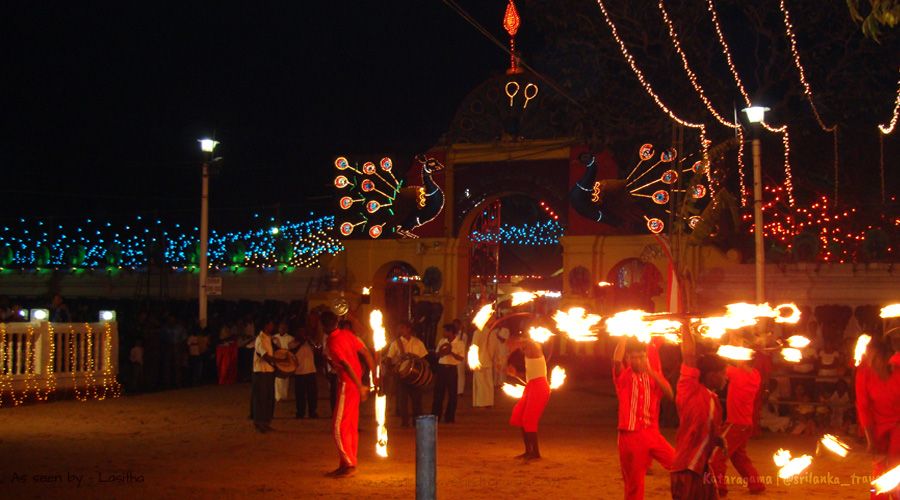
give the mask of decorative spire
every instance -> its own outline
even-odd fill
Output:
[[[517,66],[517,55],[515,47],[515,37],[520,25],[520,18],[513,0],[509,0],[503,19],[503,26],[510,37],[510,53],[511,51],[510,67],[507,71],[507,74],[517,74],[522,72],[522,69]]]

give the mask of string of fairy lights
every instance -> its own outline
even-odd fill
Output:
[[[699,130],[702,157],[704,161],[708,161],[708,153],[709,141],[706,135],[706,126],[701,123],[696,123],[685,120],[676,115],[663,101],[655,91],[644,75],[643,71],[639,68],[634,58],[628,49],[618,32],[616,25],[609,14],[603,0],[597,0],[598,5],[611,32],[619,47],[620,51],[641,85],[654,102],[670,119],[683,126]],[[715,191],[717,186],[713,186],[713,179],[708,170],[707,177]]]
[[[743,131],[740,122],[735,118],[734,122],[728,121],[715,109],[699,81],[697,76],[688,62],[686,54],[683,49],[675,27],[662,0],[658,0],[658,7],[667,26],[670,39],[682,62],[683,68],[694,90],[709,112],[721,125],[735,130],[739,141],[737,159],[739,179],[741,206],[747,206],[749,198],[749,190],[746,183],[743,159],[744,139]]]
[[[488,243],[506,245],[533,246],[558,245],[565,229],[555,218],[551,220],[529,224],[517,225],[502,224],[497,232],[484,233],[473,230],[469,237],[473,243]]]
[[[148,219],[137,216],[132,222],[120,226],[88,218],[73,228],[50,224],[42,220],[20,218],[16,224],[0,226],[0,271],[15,269],[52,269],[77,272],[85,270],[135,270],[146,268],[152,257],[160,259],[162,264],[177,270],[196,271],[199,261],[199,232],[197,227],[184,227],[177,223],[171,226],[158,219]],[[273,217],[264,228],[226,232],[210,231],[209,248],[210,268],[237,271],[246,268],[290,270],[301,267],[317,267],[320,255],[332,255],[344,250],[340,240],[333,236],[334,216],[324,216],[304,221],[275,223]]]

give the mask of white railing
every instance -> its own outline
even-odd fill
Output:
[[[57,390],[73,389],[78,399],[94,398],[102,399],[108,396],[118,395],[119,389],[115,379],[118,372],[118,331],[116,322],[82,323],[63,323],[36,322],[32,323],[0,323],[0,406],[16,404],[29,400],[46,400],[49,395]]]

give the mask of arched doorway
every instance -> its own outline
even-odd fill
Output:
[[[418,283],[422,280],[415,268],[407,262],[399,261],[391,261],[380,267],[373,278],[373,292],[375,303],[383,309],[385,324],[391,326],[403,321],[411,321],[413,312],[414,297],[419,295]]]
[[[558,277],[563,261],[563,251],[559,239],[564,231],[559,213],[553,207],[554,203],[523,192],[499,193],[487,198],[472,209],[466,216],[460,226],[460,260],[461,282],[466,284],[460,291],[465,294],[466,309],[471,312],[480,304],[492,301],[524,286],[531,289],[561,290],[561,281]],[[553,287],[554,280],[559,281],[559,286]]]
[[[647,311],[654,311],[653,297],[661,294],[664,290],[663,276],[655,265],[644,261],[638,258],[628,258],[622,260],[613,266],[607,275],[607,280],[611,285],[613,310],[632,309],[641,309]]]

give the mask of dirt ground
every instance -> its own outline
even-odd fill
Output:
[[[229,386],[210,386],[91,402],[64,401],[0,410],[0,497],[9,498],[413,498],[415,493],[415,429],[401,429],[396,419],[389,420],[390,458],[382,459],[374,454],[373,401],[367,402],[362,410],[360,444],[360,472],[355,478],[329,479],[322,475],[338,465],[328,419],[294,420],[292,402],[279,402],[273,433],[259,436],[249,423],[249,384]],[[523,465],[511,458],[522,451],[519,433],[506,424],[513,401],[499,393],[497,408],[473,410],[469,394],[461,400],[456,424],[440,426],[438,433],[438,496],[442,498],[491,499],[518,498],[622,498],[622,490],[616,446],[615,400],[609,383],[582,384],[572,381],[552,396],[539,430],[544,460]],[[751,442],[749,453],[762,473],[771,481],[766,497],[793,495],[807,499],[867,498],[868,455],[857,453],[842,461],[826,456],[816,457],[801,485],[778,482],[770,455],[781,446],[799,453],[815,453],[815,438],[768,434]],[[668,498],[669,476],[657,463],[647,479],[647,498]],[[744,486],[732,486],[729,498],[750,498]],[[327,400],[322,400],[320,414],[328,415]],[[668,428],[663,432],[672,443],[675,431]]]

